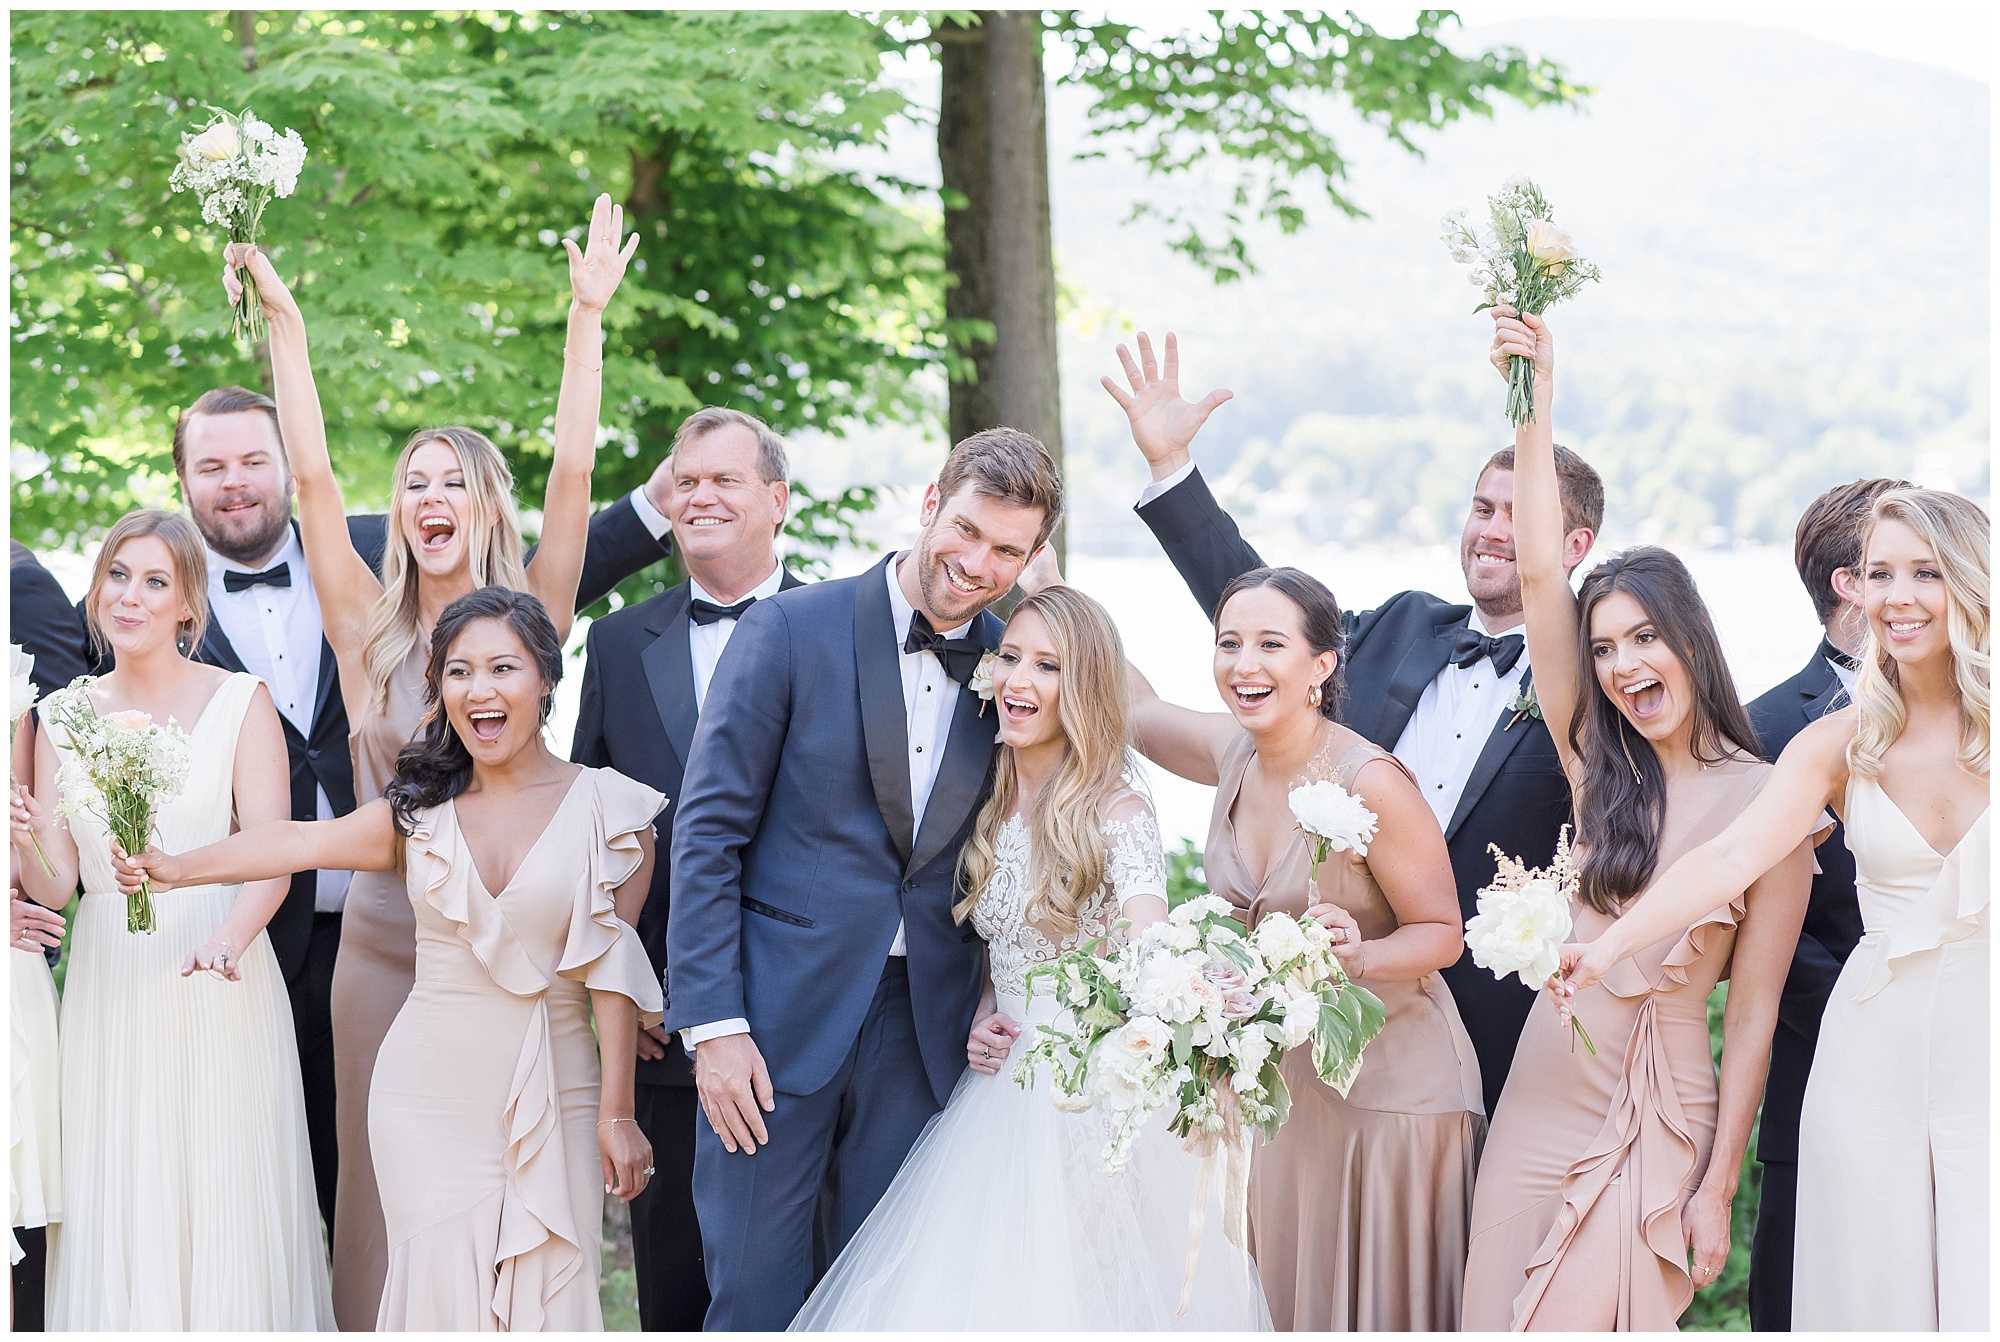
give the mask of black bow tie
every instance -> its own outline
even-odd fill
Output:
[[[1820,655],[1827,660],[1851,672],[1858,672],[1860,668],[1860,658],[1842,651],[1827,639],[1823,639],[1819,649]]]
[[[230,593],[238,593],[257,585],[266,585],[274,587],[289,588],[292,584],[288,563],[281,562],[269,568],[255,573],[230,570],[225,570],[223,577],[225,590]]]
[[[978,641],[968,638],[948,639],[936,632],[923,612],[914,612],[902,650],[907,653],[932,652],[939,660],[948,676],[961,685],[967,684],[987,650]]]
[[[1459,629],[1455,636],[1452,653],[1452,663],[1459,668],[1469,668],[1482,658],[1490,658],[1497,674],[1506,675],[1518,661],[1525,648],[1525,639],[1519,634],[1493,636],[1479,632],[1468,625]]]
[[[692,599],[689,609],[692,620],[698,626],[706,626],[725,619],[738,620],[758,598],[747,597],[734,605],[724,606],[701,599]]]

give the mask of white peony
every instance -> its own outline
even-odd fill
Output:
[[[1221,993],[1204,975],[1205,958],[1197,954],[1174,954],[1161,951],[1139,962],[1127,989],[1135,1013],[1176,1022],[1189,1021],[1201,1015],[1210,1006],[1220,1007]]]
[[[1366,857],[1369,842],[1376,836],[1377,817],[1361,799],[1331,780],[1321,780],[1292,790],[1289,795],[1291,809],[1301,828],[1311,835],[1326,840],[1328,849],[1333,852],[1351,851]]]
[[[1297,919],[1281,913],[1273,913],[1260,921],[1253,938],[1257,950],[1267,964],[1282,964],[1307,953],[1311,949]]]
[[[1475,963],[1501,977],[1513,972],[1529,987],[1538,989],[1560,969],[1559,949],[1571,933],[1572,921],[1567,898],[1558,884],[1543,877],[1526,881],[1517,890],[1491,886],[1478,894],[1478,912],[1466,924],[1465,941]]]
[[[210,162],[216,162],[234,159],[241,153],[242,142],[236,127],[227,121],[217,121],[187,143],[185,153]]]

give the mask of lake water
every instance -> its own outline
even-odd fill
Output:
[[[1797,671],[1817,641],[1820,633],[1787,551],[1774,547],[1684,554],[1712,611],[1740,693],[1746,701]],[[1222,711],[1210,673],[1210,632],[1205,619],[1168,561],[1158,556],[1110,558],[1076,554],[1070,564],[1070,580],[1106,605],[1118,623],[1129,654],[1165,698],[1193,708]],[[1457,601],[1465,599],[1455,551],[1442,546],[1420,549],[1327,548],[1286,553],[1275,548],[1266,554],[1271,561],[1296,564],[1326,580],[1347,608],[1367,609],[1401,590],[1420,588]],[[1207,832],[1212,789],[1180,780],[1148,765],[1148,778],[1169,846],[1185,836],[1201,845]],[[577,711],[585,624],[571,634],[569,671],[558,691],[551,726],[554,747],[566,754]],[[72,596],[80,595],[89,575],[89,556],[54,553],[43,558]],[[836,576],[861,571],[875,562],[875,555],[855,552],[838,563]]]

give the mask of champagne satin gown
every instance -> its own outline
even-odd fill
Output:
[[[387,1266],[387,1242],[369,1139],[368,1100],[379,1049],[415,977],[415,925],[403,876],[395,872],[355,872],[347,892],[330,1000],[335,1057],[338,1166],[332,1246],[333,1305],[342,1331],[365,1331],[374,1327]],[[420,642],[390,677],[386,707],[351,724],[349,737],[358,805],[380,798],[394,777],[396,757],[416,734],[425,712],[427,643]]]
[[[1523,1030],[1480,1165],[1466,1275],[1464,1328],[1485,1331],[1541,1329],[1671,1331],[1694,1294],[1680,1212],[1706,1172],[1717,1122],[1718,1086],[1707,1023],[1707,997],[1727,972],[1746,898],[1740,893],[1730,904],[1614,967],[1601,982],[1576,994],[1574,1010],[1597,1048],[1594,1056],[1573,1038],[1549,1000],[1538,1001]],[[1765,785],[1772,767],[1760,761],[1729,760],[1701,772],[1698,804],[1667,809],[1655,872],[1721,832]],[[1573,940],[1593,941],[1614,919],[1577,902]]]
[[[610,770],[583,769],[513,877],[497,892],[485,888],[450,802],[420,814],[406,845],[407,893],[415,924],[416,980],[381,1046],[369,1102],[369,1123],[388,1246],[385,1288],[375,1327],[385,1331],[594,1331],[603,1328],[599,1300],[600,1235],[605,1194],[597,1137],[600,1066],[589,992],[622,993],[638,1006],[642,1026],[660,1023],[663,993],[637,934],[616,915],[612,894],[641,866],[641,832],[666,804],[663,795]]]
[[[61,1013],[62,1225],[50,1239],[49,1330],[328,1330],[333,1320],[289,996],[269,938],[261,933],[241,952],[239,981],[179,973],[188,955],[212,937],[241,891],[237,884],[192,886],[154,894],[157,931],[132,934],[110,862],[108,834],[88,812],[71,819],[84,893],[74,922]],[[157,842],[167,852],[183,852],[220,841],[233,830],[233,778],[238,731],[260,681],[246,672],[230,675],[189,730],[191,766],[180,792],[155,812]],[[50,737],[67,758],[67,736],[56,726]]]
[[[1252,1155],[1249,1209],[1251,1247],[1276,1329],[1302,1331],[1447,1331],[1457,1329],[1474,1171],[1485,1126],[1478,1061],[1452,998],[1437,973],[1410,982],[1363,981],[1388,1009],[1385,1028],[1367,1048],[1359,1075],[1346,1098],[1318,1079],[1308,1045],[1286,1053],[1280,1068],[1292,1095],[1292,1112],[1275,1140]],[[1212,892],[1235,905],[1251,928],[1268,911],[1302,914],[1308,904],[1309,852],[1302,833],[1275,856],[1261,882],[1252,880],[1237,845],[1233,820],[1238,794],[1255,749],[1246,734],[1224,759],[1203,866]],[[1392,907],[1364,865],[1337,853],[1320,865],[1318,897],[1354,915],[1364,939],[1384,937],[1398,926]],[[1359,769],[1378,759],[1408,774],[1394,755],[1359,740],[1336,762],[1331,778],[1352,792]]]
[[[1796,1330],[1986,1330],[1989,1326],[1990,808],[1947,855],[1937,853],[1876,781],[1854,779],[1843,810],[1866,932],[1833,988],[1821,1029],[1801,1115],[1793,1325]]]

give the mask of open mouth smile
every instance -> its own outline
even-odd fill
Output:
[[[483,742],[497,741],[504,731],[507,715],[503,710],[492,709],[475,711],[469,714],[469,722],[474,735]]]
[[[440,513],[425,513],[418,520],[422,548],[428,552],[438,552],[446,549],[456,534],[456,523],[450,516]]]
[[[1622,688],[1620,692],[1626,700],[1630,716],[1637,720],[1645,720],[1655,715],[1660,709],[1664,700],[1664,687],[1662,682],[1655,678],[1648,678]]]
[[[1254,710],[1267,702],[1275,690],[1274,686],[1250,683],[1241,683],[1232,686],[1232,693],[1237,706],[1246,710]]]

